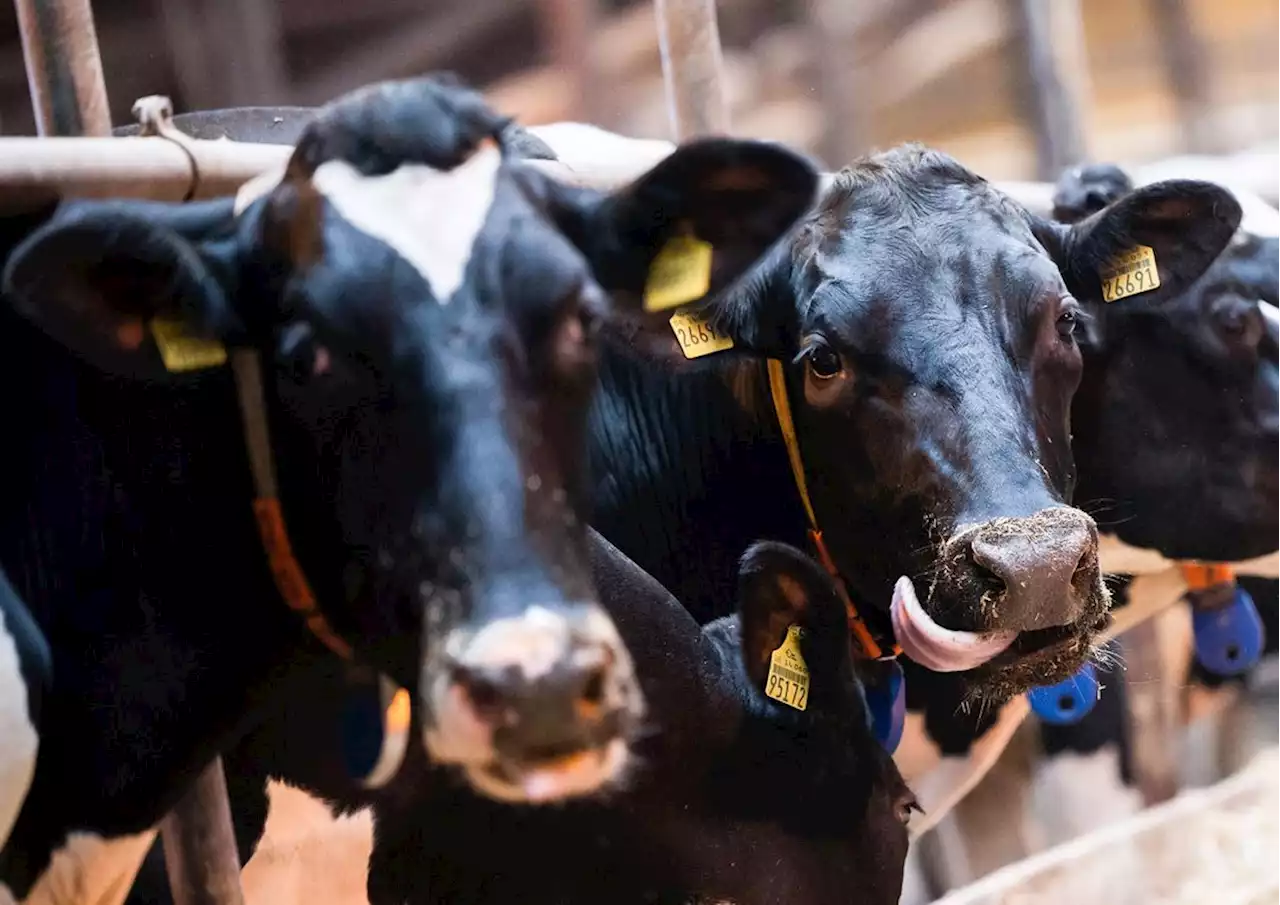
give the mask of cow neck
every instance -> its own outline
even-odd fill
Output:
[[[253,507],[261,539],[277,589],[287,605],[302,616],[308,629],[331,651],[345,661],[353,661],[354,655],[351,646],[339,636],[319,609],[314,593],[292,550],[279,500],[261,374],[261,365],[258,352],[252,349],[233,349],[230,354],[243,422],[247,450],[255,488]]]
[[[902,649],[895,643],[887,653],[865,622],[848,592],[846,584],[828,551],[810,497],[798,438],[793,421],[782,361],[770,358],[767,363],[770,391],[776,416],[787,453],[793,479],[809,524],[808,534],[820,561],[830,574],[845,607],[850,629],[859,642],[866,657],[876,660],[897,658]]]
[[[775,490],[789,482],[785,449],[768,406],[762,362],[736,360],[720,355],[691,367],[671,368],[624,339],[607,336],[600,360],[599,387],[592,406],[589,437],[592,526],[646,572],[663,584],[702,624],[734,612],[740,555],[755,541],[776,540],[803,547],[806,543],[804,514],[794,494]]]

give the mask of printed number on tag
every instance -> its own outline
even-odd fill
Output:
[[[1144,245],[1139,245],[1111,260],[1101,273],[1104,300],[1108,303],[1156,289],[1161,285],[1159,273],[1153,249]]]
[[[653,260],[644,291],[644,306],[646,311],[654,312],[661,311],[700,299],[708,293],[710,285],[713,250],[711,245],[691,236],[677,236],[669,241]]]
[[[181,322],[174,320],[155,318],[149,324],[166,370],[174,373],[215,367],[225,364],[227,360],[226,348],[220,343],[187,335]]]
[[[800,644],[803,629],[794,625],[789,628],[783,643],[772,653],[765,692],[767,696],[802,711],[806,709],[809,692],[810,675],[802,654]]]
[[[674,314],[669,321],[686,358],[693,359],[734,347],[733,340],[714,331],[706,320],[689,314]]]

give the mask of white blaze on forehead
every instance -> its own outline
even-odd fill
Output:
[[[474,636],[460,660],[462,666],[478,669],[498,669],[519,665],[527,681],[535,681],[550,672],[568,651],[571,641],[569,624],[565,618],[543,607],[534,606],[518,617],[500,619],[486,626]]]
[[[423,275],[438,302],[444,305],[460,286],[475,243],[494,200],[497,174],[501,159],[496,149],[485,148],[451,171],[443,171],[421,164],[405,164],[387,175],[367,176],[345,161],[333,160],[320,165],[312,176],[312,184],[350,224],[388,245]]]
[[[6,629],[4,613],[0,610],[0,849],[2,849],[19,811],[33,776],[39,737],[28,712],[28,691],[21,669],[16,641]]]

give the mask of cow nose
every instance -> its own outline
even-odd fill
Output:
[[[428,748],[439,761],[487,765],[490,775],[511,786],[502,796],[556,798],[592,792],[610,779],[619,761],[607,752],[622,748],[642,713],[642,699],[629,655],[611,621],[595,606],[533,607],[522,614],[489,623],[452,651],[438,693],[430,703],[434,712],[427,738]],[[492,784],[481,790],[494,795]]]
[[[988,619],[1001,627],[1024,631],[1066,626],[1082,619],[1100,581],[1097,551],[1098,540],[1096,523],[1083,511],[1066,507],[1052,507],[1026,517],[996,519],[979,526],[971,536],[969,559],[997,593],[983,604],[997,611],[986,613]]]

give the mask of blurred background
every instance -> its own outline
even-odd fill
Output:
[[[1087,158],[1140,163],[1189,152],[1218,154],[1254,150],[1274,154],[1277,140],[1277,33],[1280,17],[1275,0],[720,0],[718,7],[735,133],[786,141],[836,166],[868,150],[915,138],[947,151],[992,179],[1052,179],[1061,165]],[[97,0],[93,3],[115,123],[127,123],[132,100],[144,94],[168,93],[179,111],[246,105],[314,105],[373,80],[449,68],[488,90],[497,106],[531,124],[570,119],[590,122],[637,137],[670,137],[651,0]],[[0,54],[0,130],[10,135],[35,134],[13,7],[3,3]],[[1062,87],[1068,110],[1036,102],[1045,68],[1024,37],[1036,28],[1046,29],[1071,81]]]

